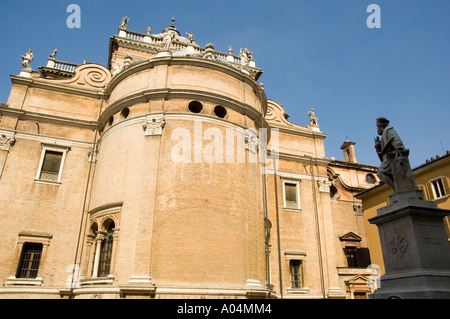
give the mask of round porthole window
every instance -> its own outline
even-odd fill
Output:
[[[121,116],[125,119],[129,116],[130,112],[129,108],[124,108],[121,112]]]
[[[193,101],[189,103],[188,108],[192,113],[200,113],[202,111],[203,107],[202,103],[201,103],[197,101]]]
[[[219,105],[215,107],[214,110],[215,115],[221,118],[225,118],[226,114],[227,116],[227,111],[225,107]]]
[[[374,175],[372,174],[367,174],[366,177],[366,182],[370,184],[374,184],[376,183],[376,179]]]

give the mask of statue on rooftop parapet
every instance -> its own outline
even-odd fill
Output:
[[[316,116],[313,108],[311,108],[311,109],[308,113],[310,121],[310,124],[313,125],[318,125],[318,117]]]
[[[33,54],[31,49],[28,49],[27,53],[24,55],[22,55],[22,64],[25,70],[30,70],[32,69],[30,65],[30,64],[34,59],[34,54]]]
[[[250,62],[250,61],[253,57],[253,52],[250,50],[246,48],[244,49],[241,48],[240,51],[241,65],[246,66],[248,66]]]
[[[381,141],[379,137],[375,137],[375,148],[382,163],[379,168],[377,174],[380,178],[383,181],[393,189],[395,193],[414,190],[418,189],[413,176],[409,161],[409,150],[405,148],[402,141],[397,133],[392,126],[389,126],[390,121],[383,117],[381,117],[376,120],[377,132],[381,137]]]
[[[123,19],[120,25],[119,29],[126,29],[127,25],[129,21],[129,18],[125,16],[124,18],[123,16]]]
[[[57,52],[57,49],[56,49],[51,53],[50,58],[51,59],[55,60]]]
[[[188,37],[188,42],[190,43],[194,43],[195,41],[194,42],[193,32],[191,31],[189,32],[186,33],[186,34]]]
[[[163,50],[169,50],[172,43],[175,37],[175,33],[173,32],[167,32],[164,36],[163,38],[162,45]]]

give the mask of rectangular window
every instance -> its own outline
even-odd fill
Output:
[[[54,183],[58,183],[61,181],[61,177],[66,154],[70,147],[56,146],[54,145],[42,144],[42,151],[41,158],[38,171],[36,177],[36,181],[41,181]]]
[[[39,243],[24,243],[23,246],[21,255],[16,275],[16,278],[28,278],[32,279],[37,277],[42,251],[43,245]]]
[[[302,288],[302,261],[300,260],[291,260],[289,261],[290,271],[290,282],[291,288]]]
[[[348,246],[344,248],[344,252],[347,260],[347,267],[352,268],[356,268],[357,266],[356,251],[356,247],[350,247]]]
[[[44,159],[42,165],[40,174],[39,179],[43,180],[54,181],[58,181],[59,174],[63,155],[63,152],[58,152],[46,150],[45,152]]]
[[[433,190],[434,198],[437,199],[446,195],[445,192],[443,183],[441,178],[431,181],[432,188]]]
[[[301,208],[300,205],[299,182],[289,181],[283,181],[284,203],[284,208],[297,210]]]

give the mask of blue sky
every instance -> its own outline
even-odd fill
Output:
[[[0,52],[0,102],[6,103],[11,89],[10,75],[19,75],[22,56],[30,47],[36,57],[31,65],[34,70],[45,64],[51,52],[58,47],[57,60],[80,63],[84,60],[107,65],[109,38],[116,34],[123,16],[129,16],[128,30],[144,32],[150,25],[153,33],[159,33],[170,24],[170,19],[175,16],[175,25],[182,34],[192,30],[197,44],[214,43],[216,50],[227,52],[230,44],[236,54],[242,47],[253,50],[256,63],[264,72],[259,81],[264,83],[267,97],[283,105],[290,116],[289,120],[300,125],[308,125],[308,110],[314,106],[322,132],[328,135],[325,140],[326,156],[342,160],[343,156],[340,147],[346,138],[355,142],[358,162],[373,165],[380,165],[373,147],[373,139],[376,135],[375,119],[380,116],[387,117],[403,139],[405,146],[411,150],[410,160],[413,167],[420,165],[427,159],[450,149],[450,18],[450,0],[315,0],[267,1],[231,0],[221,1],[187,0],[157,1],[76,0],[0,1],[0,20],[2,24],[2,46]],[[372,3],[381,6],[381,29],[367,28],[367,6]],[[66,21],[69,15],[66,10],[71,3],[81,6],[81,28],[67,28]]]

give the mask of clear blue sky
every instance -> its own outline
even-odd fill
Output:
[[[373,147],[373,139],[376,135],[375,119],[380,116],[387,117],[403,139],[405,146],[411,150],[410,161],[414,168],[437,154],[442,155],[450,146],[449,122],[450,118],[450,0],[329,0],[255,1],[239,0],[213,1],[195,0],[149,1],[85,0],[5,1],[0,1],[0,20],[2,24],[2,46],[0,52],[0,102],[6,103],[11,89],[10,75],[19,75],[22,55],[31,47],[36,58],[31,65],[34,70],[45,64],[51,52],[58,47],[57,59],[81,64],[82,60],[107,65],[109,38],[116,34],[123,16],[129,16],[128,30],[144,32],[150,25],[153,33],[159,33],[170,24],[170,19],[175,15],[177,29],[184,35],[186,31],[193,31],[196,43],[203,46],[212,42],[217,50],[227,52],[230,44],[236,54],[241,47],[253,50],[256,63],[264,72],[259,81],[264,83],[267,97],[283,105],[292,122],[307,126],[309,109],[314,106],[322,132],[328,135],[325,142],[327,156],[342,160],[341,143],[347,139],[356,142],[357,162],[373,165],[380,165]],[[379,4],[381,11],[381,29],[369,29],[366,24],[368,4]],[[68,15],[67,6],[73,3],[81,7],[81,28],[68,29],[66,22]]]

